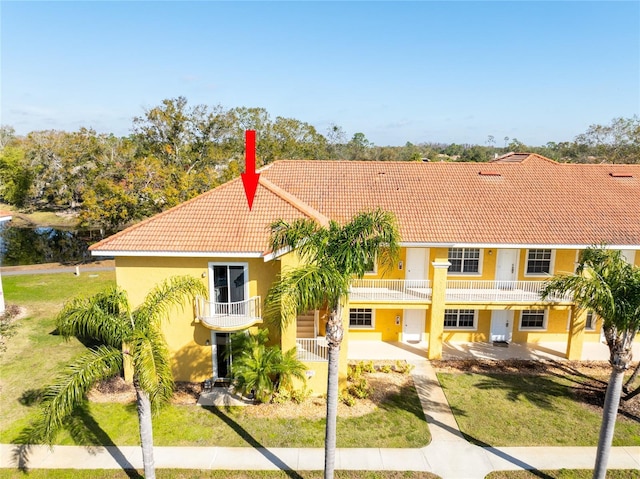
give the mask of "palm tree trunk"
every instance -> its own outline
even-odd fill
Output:
[[[639,361],[634,370],[632,374],[629,378],[625,383],[623,387],[623,391],[628,394],[630,388],[638,376],[640,372],[640,361]]]
[[[603,417],[601,425],[594,469],[593,479],[605,479],[608,462],[620,400],[625,369],[618,366],[614,366],[608,383],[603,410]]]
[[[137,407],[141,445],[145,479],[155,479],[155,468],[153,450],[153,433],[152,424],[151,403],[148,394],[136,385]]]
[[[326,335],[328,347],[328,369],[326,418],[325,441],[325,464],[324,479],[334,479],[337,429],[337,409],[339,389],[339,365],[340,347],[343,335],[343,331],[341,313],[341,307],[338,305],[333,308],[328,321],[326,331]]]

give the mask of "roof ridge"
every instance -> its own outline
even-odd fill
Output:
[[[186,207],[197,200],[209,195],[220,189],[240,180],[240,177],[239,177],[222,184],[221,184],[188,200],[178,204],[168,209],[153,215],[126,228],[95,243],[88,248],[91,251],[102,246],[121,236],[126,233],[127,234],[151,222],[163,217],[176,210]]]
[[[331,222],[329,218],[311,206],[303,202],[293,195],[282,188],[276,185],[262,176],[260,176],[259,181],[260,184],[274,194],[307,216],[317,221],[322,226],[327,226]]]

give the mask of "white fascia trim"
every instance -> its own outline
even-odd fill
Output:
[[[177,252],[167,251],[163,252],[153,251],[120,251],[116,250],[112,251],[106,250],[101,250],[99,251],[91,251],[92,256],[106,256],[141,257],[205,257],[209,258],[213,257],[228,258],[259,258],[263,257],[263,253],[255,252]]]
[[[12,218],[12,216],[0,216],[0,223],[7,221],[10,221]]]
[[[264,255],[264,261],[267,262],[271,261],[280,257],[292,251],[292,248],[288,247],[286,247],[274,252]]]
[[[399,242],[400,246],[405,247],[431,247],[454,248],[483,248],[506,249],[566,249],[570,250],[575,249],[586,249],[594,244],[506,244],[484,243],[445,243],[423,242]],[[608,244],[604,246],[608,249],[640,249],[640,245],[616,245]]]

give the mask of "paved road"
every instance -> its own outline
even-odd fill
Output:
[[[115,269],[115,262],[112,260],[101,261],[78,265],[64,265],[60,263],[54,263],[35,265],[11,266],[7,266],[0,268],[0,275],[3,276],[31,275],[36,274],[61,274],[59,273],[75,274],[77,270],[82,274],[86,273],[104,271],[110,271]]]

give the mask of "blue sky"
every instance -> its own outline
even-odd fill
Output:
[[[323,134],[332,123],[342,126],[349,136],[362,131],[375,145],[401,145],[407,142],[485,143],[492,134],[500,147],[505,136],[532,145],[571,140],[594,123],[607,124],[615,117],[629,117],[640,113],[640,1],[625,1],[373,2],[124,2],[15,2],[1,1],[1,123],[13,126],[19,134],[45,129],[77,130],[80,126],[124,136],[131,132],[132,118],[170,98],[185,96],[191,104],[264,107],[272,117],[285,116],[311,123]]]

